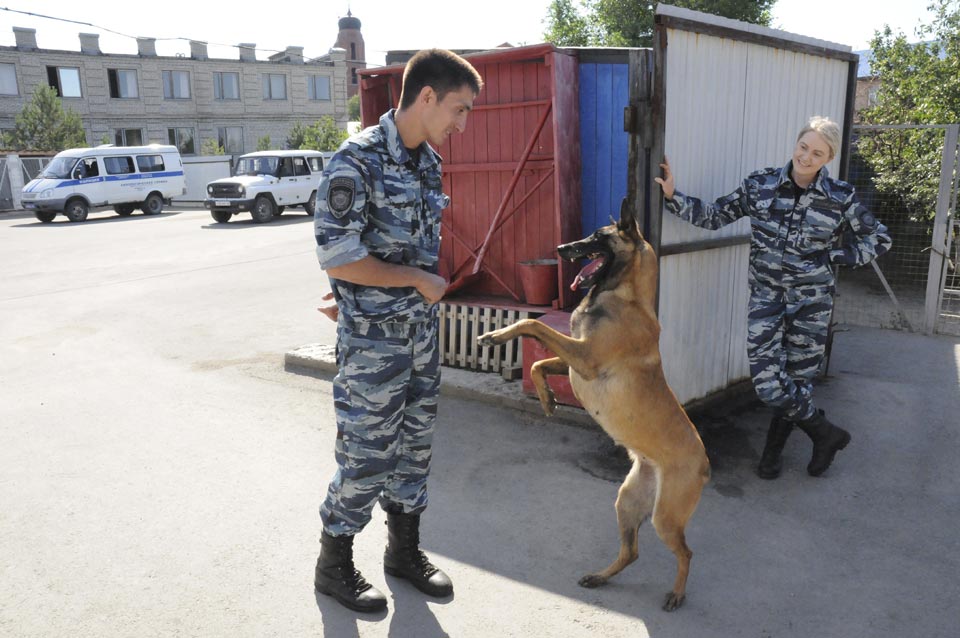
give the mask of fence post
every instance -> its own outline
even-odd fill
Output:
[[[21,199],[21,193],[24,186],[23,171],[19,155],[14,153],[6,155],[6,168],[10,186],[13,209],[18,210],[22,208]]]
[[[951,124],[946,127],[942,157],[939,189],[937,200],[925,299],[924,320],[924,332],[931,335],[935,330],[939,314],[942,292],[943,275],[947,257],[947,234],[950,221],[952,188],[957,160],[958,137],[960,137],[960,124]]]

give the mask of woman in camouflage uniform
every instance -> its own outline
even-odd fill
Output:
[[[751,245],[749,262],[748,353],[752,381],[760,399],[775,410],[757,472],[765,480],[780,476],[782,448],[795,425],[813,440],[813,454],[807,468],[809,475],[819,476],[830,466],[836,453],[849,443],[851,434],[827,420],[822,410],[816,409],[812,397],[812,383],[824,356],[835,289],[833,265],[862,266],[886,252],[892,244],[886,229],[859,201],[851,185],[829,177],[826,166],[836,155],[842,140],[838,124],[824,117],[814,117],[799,133],[791,161],[781,168],[768,168],[749,174],[735,191],[709,204],[676,190],[668,161],[664,158],[662,178],[656,178],[664,193],[666,210],[701,228],[716,229],[747,216],[751,224]]]

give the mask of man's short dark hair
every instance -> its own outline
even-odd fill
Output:
[[[433,89],[439,102],[450,92],[457,91],[466,86],[470,87],[475,95],[479,94],[483,85],[482,78],[472,65],[461,57],[447,50],[434,48],[419,51],[408,61],[404,70],[400,108],[404,109],[412,105],[424,87],[429,86]]]

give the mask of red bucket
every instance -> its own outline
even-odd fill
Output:
[[[533,305],[550,305],[558,295],[558,261],[554,259],[539,259],[519,262],[519,273],[526,303]]]

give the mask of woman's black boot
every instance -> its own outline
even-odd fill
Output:
[[[799,421],[796,425],[808,435],[813,442],[813,451],[811,460],[807,467],[808,474],[812,476],[820,476],[831,464],[836,453],[844,448],[849,444],[851,437],[847,431],[831,423],[825,418],[823,410],[817,410],[813,416],[803,421]]]
[[[756,470],[757,475],[764,479],[774,479],[779,476],[782,468],[781,455],[786,442],[795,424],[778,414],[774,414],[767,433],[766,443]]]

